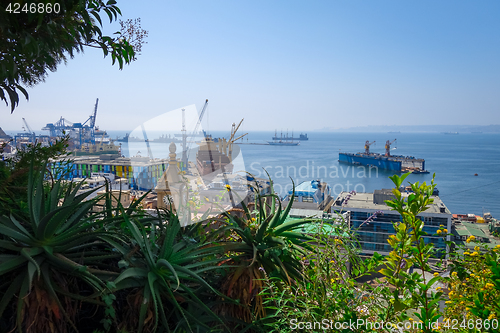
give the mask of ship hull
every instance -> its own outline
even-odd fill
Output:
[[[378,154],[363,154],[359,153],[355,154],[351,153],[339,153],[339,162],[357,165],[371,166],[392,171],[401,172],[424,173],[429,173],[425,168],[425,160],[416,158],[411,156],[386,156]]]
[[[402,169],[402,165],[401,161],[394,161],[382,156],[373,156],[357,154],[343,153],[339,153],[339,162],[357,165],[372,166],[383,169],[394,171],[401,172]]]
[[[301,137],[278,137],[276,136],[271,139],[273,140],[277,140],[298,141],[305,141],[309,140],[307,136]]]

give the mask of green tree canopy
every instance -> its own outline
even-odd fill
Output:
[[[44,80],[49,71],[55,71],[61,62],[65,62],[86,47],[102,48],[104,56],[111,55],[113,65],[117,62],[120,69],[125,65],[133,61],[143,42],[143,38],[147,36],[147,32],[141,29],[139,20],[121,22],[121,31],[116,33],[112,36],[104,36],[101,30],[103,18],[109,18],[110,23],[116,20],[121,13],[114,0],[105,1],[97,0],[62,0],[58,1],[50,0],[29,1],[22,0],[12,1],[2,0],[0,7],[0,99],[10,104],[12,113],[19,102],[19,91],[28,99],[28,94],[26,89]],[[100,17],[104,12],[107,16]]]

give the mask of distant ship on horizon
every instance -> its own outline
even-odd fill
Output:
[[[309,139],[306,132],[306,134],[300,134],[299,137],[293,137],[293,131],[291,137],[288,136],[288,132],[284,138],[282,132],[280,137],[277,136],[277,132],[275,130],[275,136],[271,139],[274,140],[279,140],[294,141],[292,140],[300,141],[305,141],[309,140]]]
[[[268,144],[271,145],[290,146],[295,146],[299,145],[299,141],[294,142],[293,133],[292,131],[292,137],[288,137],[288,132],[284,138],[283,134],[282,132],[280,137],[277,136],[277,131],[275,131],[275,135],[272,139],[274,140],[272,141],[268,141]],[[301,139],[304,140],[308,140],[307,135],[306,133],[305,135],[305,139]],[[304,137],[301,133],[300,137]]]

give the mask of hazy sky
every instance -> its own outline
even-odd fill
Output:
[[[131,130],[140,124],[169,111],[193,104],[200,110],[205,100],[209,98],[209,107],[203,123],[204,129],[229,131],[231,123],[244,119],[242,131],[257,130],[291,129],[296,132],[331,127],[407,124],[459,124],[482,125],[500,124],[500,0],[476,1],[442,0],[438,1],[364,0],[323,1],[231,0],[119,1],[124,19],[141,17],[143,29],[149,30],[149,37],[138,60],[121,71],[97,50],[89,50],[62,65],[41,84],[30,90],[30,102],[23,100],[12,115],[5,105],[1,107],[0,127],[6,130],[20,130],[24,116],[33,130],[39,131],[47,122],[55,122],[62,116],[73,122],[84,122],[93,111],[96,97],[100,99],[96,123],[104,130]],[[118,25],[111,26],[103,19],[106,31],[118,30]]]

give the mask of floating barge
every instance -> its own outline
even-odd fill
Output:
[[[370,152],[369,147],[373,142],[366,141],[365,146],[365,153],[339,153],[339,162],[351,164],[375,167],[392,171],[401,172],[424,173],[429,173],[425,168],[425,160],[423,159],[416,158],[412,156],[390,155],[390,146],[392,142],[388,140],[385,145],[386,151],[385,155]]]

